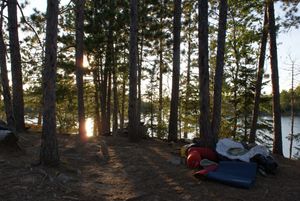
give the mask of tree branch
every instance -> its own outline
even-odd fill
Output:
[[[22,9],[18,2],[17,1],[17,5],[21,13],[25,23],[30,27],[36,36],[41,47],[43,52],[44,52],[44,48],[43,44],[40,39],[38,34],[34,28],[26,19]]]

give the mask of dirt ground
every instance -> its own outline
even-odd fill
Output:
[[[194,170],[188,169],[182,164],[176,164],[177,160],[179,144],[170,144],[157,140],[144,140],[137,144],[128,142],[127,138],[121,137],[106,137],[90,139],[85,145],[78,144],[75,136],[65,135],[58,135],[59,146],[61,159],[61,165],[56,168],[50,168],[31,165],[38,160],[40,144],[40,133],[23,133],[19,143],[23,150],[19,151],[10,150],[4,147],[0,147],[0,201],[72,201],[76,200],[87,201],[104,201],[117,200],[138,201],[187,200],[216,201],[257,201],[261,200],[284,201],[300,201],[300,162],[277,157],[279,166],[277,174],[264,177],[258,174],[254,187],[247,189],[241,189],[206,180],[199,180],[193,177]],[[104,142],[107,146],[109,158],[103,157],[100,150]]]

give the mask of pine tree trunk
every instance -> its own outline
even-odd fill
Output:
[[[160,43],[159,58],[159,100],[158,117],[158,135],[160,138],[162,134],[163,116],[163,60],[162,39],[160,39],[159,45]]]
[[[238,84],[238,77],[240,70],[240,53],[237,46],[236,27],[236,22],[234,16],[233,18],[233,49],[235,58],[235,62],[236,68],[234,73],[233,84],[234,97],[233,98],[233,109],[234,113],[233,126],[233,138],[237,137],[236,136],[238,119],[240,115],[239,114],[237,106],[238,106]]]
[[[227,13],[228,7],[227,0],[222,0],[220,1],[219,10],[219,22],[218,35],[218,39],[217,43],[218,43],[217,53],[216,66],[216,70],[214,80],[214,94],[213,107],[212,128],[212,134],[215,143],[217,142],[220,130],[221,119],[222,89],[223,78],[224,64],[224,57],[225,47],[226,35]]]
[[[56,104],[55,106],[56,98],[55,90],[56,88],[57,50],[58,14],[59,11],[58,8],[59,0],[48,0],[47,7],[47,21],[46,34],[45,57],[45,66],[43,70],[43,116],[42,137],[40,155],[40,160],[41,164],[54,166],[59,164],[58,144],[56,137]]]
[[[256,84],[255,91],[255,98],[253,112],[251,128],[250,130],[249,143],[253,143],[255,142],[257,126],[257,122],[259,113],[259,109],[260,99],[262,84],[264,69],[264,65],[265,59],[266,49],[268,34],[268,24],[267,5],[265,8],[264,21],[263,30],[261,38],[260,54],[258,64],[258,68]]]
[[[295,98],[294,81],[295,72],[294,74],[294,68],[295,66],[293,61],[292,66],[292,81],[291,86],[292,84],[291,89],[291,127],[290,138],[289,155],[290,160],[292,157],[293,148],[294,134],[294,130],[295,114]]]
[[[172,84],[171,105],[170,110],[169,131],[168,137],[168,141],[174,141],[176,142],[178,138],[178,114],[179,92],[179,88],[180,66],[180,42],[181,20],[181,0],[175,0],[174,3],[174,11],[173,32],[173,63]]]
[[[274,2],[275,1],[271,0],[268,3],[268,11],[269,23],[270,45],[271,67],[272,86],[273,104],[273,115],[274,133],[273,152],[274,154],[283,155],[282,146],[282,140],[281,121],[280,100],[279,85],[278,64],[277,50],[276,37],[275,13],[274,8]]]
[[[10,45],[11,61],[12,83],[12,93],[13,101],[12,103],[13,107],[13,111],[15,119],[16,129],[18,131],[24,131],[25,127],[24,114],[24,108],[23,91],[22,74],[21,59],[19,41],[18,31],[17,4],[17,0],[9,0],[8,3],[8,21],[9,37]]]
[[[106,112],[107,116],[106,117],[106,133],[109,134],[110,134],[111,130],[111,102],[112,86],[112,73],[113,72],[109,71],[108,78],[107,96],[106,109],[107,109]]]
[[[190,83],[191,59],[192,54],[191,47],[192,39],[191,34],[191,30],[190,32],[189,30],[188,36],[188,40],[187,63],[187,76],[186,91],[185,98],[184,115],[185,119],[184,124],[184,134],[183,138],[186,139],[187,139],[188,135],[187,128],[188,130],[188,123],[187,119],[190,112],[189,111],[189,107],[190,89],[191,91]],[[191,26],[191,10],[190,8],[188,15],[188,29],[190,30]]]
[[[118,100],[118,93],[117,76],[117,68],[116,64],[117,62],[115,60],[115,56],[113,56],[113,135],[115,135],[117,134],[118,124],[118,107],[119,109]],[[114,55],[118,53],[114,52]]]
[[[198,0],[199,8],[199,23],[198,27],[199,49],[199,70],[200,92],[200,138],[203,139],[207,146],[213,146],[213,140],[211,135],[210,118],[210,109],[209,86],[209,77],[208,54],[208,0]]]
[[[94,134],[99,136],[101,135],[100,122],[100,112],[99,95],[99,72],[97,68],[93,71],[93,78],[95,89],[94,100],[95,98],[95,108],[94,125],[94,129],[97,128],[97,133],[95,132]]]
[[[1,11],[0,16],[1,14],[0,23],[0,64],[1,82],[3,90],[4,105],[6,116],[7,124],[10,129],[15,130],[15,122],[12,109],[12,103],[9,85],[8,75],[7,71],[6,52],[6,46],[4,41],[3,32],[3,25],[2,27],[3,21],[3,9],[2,5]]]
[[[108,72],[107,65],[106,63],[103,71],[102,69],[101,77],[102,75],[101,84],[100,100],[101,116],[101,133],[102,135],[106,133],[107,131],[107,124],[106,126],[107,118],[106,104],[107,94],[107,90]]]
[[[141,105],[142,101],[141,90],[142,72],[143,55],[144,39],[144,34],[143,29],[142,27],[141,34],[140,49],[138,63],[138,104],[137,108],[138,118],[138,122],[142,121],[141,120]],[[141,23],[143,24],[143,19]]]
[[[122,99],[121,108],[120,123],[120,128],[122,132],[124,128],[125,109],[125,102],[126,86],[126,81],[127,77],[125,72],[124,71],[122,86]]]
[[[83,52],[84,26],[84,10],[85,0],[76,0],[75,10],[76,18],[76,83],[77,87],[78,109],[78,113],[79,131],[79,135],[82,142],[86,142],[86,138],[85,117],[84,97],[83,80]]]
[[[159,99],[158,118],[158,129],[157,133],[158,137],[162,137],[163,133],[162,129],[163,123],[163,72],[164,68],[163,59],[163,41],[162,36],[160,36],[159,41]],[[162,34],[163,30],[163,20],[162,20],[164,1],[163,3],[163,0],[159,3],[161,4],[160,13],[160,20],[159,22],[160,26],[160,30]]]
[[[187,70],[187,76],[186,91],[185,102],[186,102],[184,110],[184,115],[186,119],[184,123],[184,139],[187,139],[188,135],[186,129],[188,129],[188,124],[187,119],[189,112],[189,107],[190,89],[190,79],[191,61],[191,40],[189,37],[188,46],[188,51]]]
[[[129,70],[129,105],[128,110],[129,124],[128,128],[129,136],[130,141],[137,142],[139,139],[138,131],[137,112],[137,21],[138,17],[137,8],[137,0],[130,0],[130,50],[129,55],[130,53]]]

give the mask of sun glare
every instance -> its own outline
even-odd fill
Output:
[[[92,118],[87,118],[86,120],[86,124],[85,125],[86,129],[87,137],[92,137],[93,136],[93,132],[94,124],[93,126],[94,123]]]
[[[89,67],[89,63],[86,55],[84,55],[83,60],[83,66],[84,68],[88,68]]]

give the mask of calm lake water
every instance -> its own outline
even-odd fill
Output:
[[[287,116],[286,117],[282,117],[281,121],[282,125],[282,132],[283,148],[283,152],[285,157],[289,157],[289,152],[290,142],[287,138],[287,137],[291,131],[291,118]],[[294,134],[299,133],[300,133],[300,117],[295,117],[294,124]],[[300,146],[300,143],[296,143],[294,140],[293,145],[293,147],[298,146]],[[294,147],[293,152],[293,154],[292,155],[296,153],[296,149]]]

